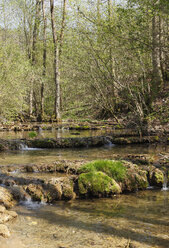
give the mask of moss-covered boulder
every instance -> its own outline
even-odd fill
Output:
[[[97,161],[94,161],[86,164],[81,167],[78,171],[80,174],[78,182],[80,194],[89,194],[95,196],[101,195],[102,196],[108,195],[114,193],[127,192],[131,192],[136,191],[139,189],[143,190],[147,188],[148,184],[147,175],[147,171],[140,168],[136,165],[130,162],[125,161],[111,160],[101,160]]]
[[[133,191],[142,190],[146,189],[148,187],[147,172],[147,171],[140,168],[136,164],[130,163],[132,162],[123,161],[123,163],[127,171],[126,175],[123,181],[121,187],[122,185],[122,191],[133,192]]]
[[[148,179],[150,186],[162,187],[164,182],[164,175],[163,171],[162,171],[159,169],[153,166],[150,166],[148,169]]]
[[[82,166],[78,171],[78,173],[84,173],[100,171],[105,173],[107,175],[112,178],[118,182],[122,182],[124,179],[126,175],[126,170],[125,166],[124,166],[122,161],[114,160],[97,160],[88,163]]]
[[[121,192],[121,188],[113,178],[111,178],[103,172],[99,171],[91,171],[93,172],[84,173],[80,174],[78,181],[78,183],[79,191],[80,195],[84,195],[99,196],[105,196],[110,195],[115,193],[119,193]]]

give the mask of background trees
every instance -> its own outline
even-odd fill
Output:
[[[40,120],[50,116],[60,119],[60,111],[63,117],[78,117],[107,118],[112,117],[117,120],[119,115],[133,116],[138,123],[142,123],[145,118],[153,112],[153,103],[166,86],[169,79],[169,35],[168,31],[169,15],[169,2],[165,0],[150,1],[146,0],[115,1],[111,0],[85,1],[75,0],[67,1],[67,15],[66,13],[66,0],[51,1],[45,0],[27,0],[9,1],[0,1],[1,10],[0,47],[1,70],[0,77],[0,89],[1,115],[13,118],[18,115],[29,115]],[[4,92],[11,92],[10,101],[8,99],[9,94]],[[4,101],[8,103],[5,107]],[[55,32],[55,40],[53,35]]]

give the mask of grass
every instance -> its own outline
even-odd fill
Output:
[[[123,181],[126,175],[126,169],[121,161],[107,160],[95,160],[97,161],[90,162],[81,167],[78,172],[80,173],[99,172],[104,172],[104,173],[118,182]]]

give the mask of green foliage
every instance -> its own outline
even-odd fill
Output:
[[[26,79],[28,79],[29,69],[29,63],[27,62],[23,53],[20,49],[19,46],[12,41],[10,41],[9,45],[7,42],[6,46],[0,47],[0,64],[1,68],[0,73],[0,110],[1,116],[3,116],[9,119],[13,118],[14,117],[19,113],[20,113],[25,110],[26,107],[25,102],[25,98],[27,93],[28,87],[26,84]]]
[[[122,182],[126,175],[126,169],[121,161],[105,160],[98,160],[86,164],[80,168],[78,172],[80,173],[84,173],[93,172],[91,173],[99,172],[99,171],[103,172],[109,176],[110,177],[119,182],[120,182],[121,180]]]
[[[33,138],[37,137],[37,132],[36,131],[32,131],[28,133],[29,138]]]

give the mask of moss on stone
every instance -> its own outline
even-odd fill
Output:
[[[99,172],[95,171],[93,171],[86,173],[82,173],[79,177],[78,181],[79,193],[82,194],[86,194],[88,193],[94,196],[99,196],[100,193],[102,196],[113,193],[119,193],[121,192],[121,188],[120,187],[116,182],[116,181],[108,176],[104,173],[100,171]]]
[[[121,161],[111,160],[97,160],[86,164],[80,168],[78,172],[81,173],[94,172],[99,171],[103,172],[109,176],[110,177],[119,182],[122,181],[125,177],[126,173],[126,169]]]

